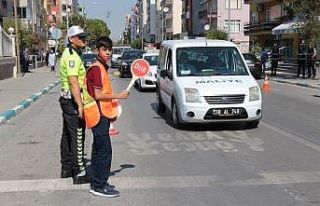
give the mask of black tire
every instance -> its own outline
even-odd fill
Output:
[[[141,80],[139,78],[137,85],[137,87],[138,91],[142,92],[143,90],[143,89],[141,85]]]
[[[162,100],[161,95],[158,87],[156,90],[156,106],[158,113],[162,113],[166,111],[166,107]]]
[[[124,73],[122,69],[120,67],[119,71],[120,73],[119,77],[120,75],[120,78],[124,78]]]
[[[183,125],[180,119],[179,111],[176,103],[174,102],[176,101],[173,101],[172,106],[171,114],[172,126],[177,129],[180,129]]]
[[[255,121],[251,121],[246,123],[246,127],[249,129],[253,129],[258,127],[259,123],[259,120],[253,120]]]

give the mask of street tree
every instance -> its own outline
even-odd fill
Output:
[[[142,42],[141,38],[137,38],[139,39],[134,40],[132,44],[131,45],[132,47],[136,49],[140,49],[142,46]]]
[[[107,25],[103,20],[97,19],[87,19],[86,21],[86,25],[85,30],[89,35],[89,41],[95,40],[100,37],[103,36],[110,36],[110,32],[111,33]]]
[[[315,44],[320,43],[320,1],[318,0],[286,0],[286,2],[289,2],[287,9],[289,14],[292,13],[294,17],[298,19],[298,25],[294,26],[298,26],[301,37],[302,38],[307,42]]]
[[[209,39],[227,40],[227,38],[228,34],[225,32],[221,30],[215,29],[210,29],[210,30],[206,32],[206,38]]]

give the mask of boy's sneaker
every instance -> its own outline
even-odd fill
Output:
[[[109,190],[114,190],[115,188],[115,186],[108,183],[107,182],[106,188],[111,189]],[[89,192],[92,193],[94,192],[94,188],[92,184],[91,183]]]
[[[91,189],[90,192],[91,193],[96,196],[106,197],[110,198],[114,197],[118,197],[119,196],[119,192],[118,191],[107,186],[103,189]]]

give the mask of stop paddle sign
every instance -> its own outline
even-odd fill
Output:
[[[136,59],[131,65],[131,70],[132,78],[126,90],[129,91],[131,87],[132,87],[134,83],[138,78],[145,77],[149,72],[150,68],[149,64],[146,60],[142,59]]]

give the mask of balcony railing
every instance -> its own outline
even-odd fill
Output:
[[[244,33],[246,34],[255,33],[259,32],[270,31],[275,27],[281,24],[281,22],[279,21],[266,21],[264,22],[254,22],[248,23],[244,25]]]

